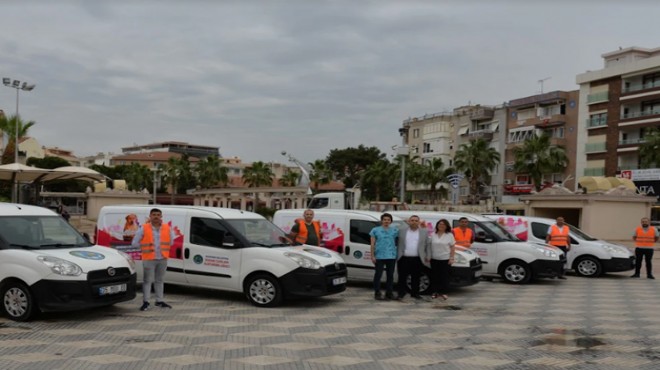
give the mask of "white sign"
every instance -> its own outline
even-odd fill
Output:
[[[621,177],[629,179],[635,181],[653,181],[660,180],[660,167],[655,169],[647,169],[629,170],[625,170],[621,171]]]

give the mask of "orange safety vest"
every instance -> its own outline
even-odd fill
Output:
[[[154,260],[156,255],[155,250],[152,224],[144,224],[143,229],[144,234],[140,242],[142,256],[142,260]],[[160,248],[162,256],[167,260],[169,257],[169,253],[172,242],[170,235],[170,228],[168,224],[161,224],[160,231]]]
[[[307,242],[308,234],[308,230],[304,221],[305,220],[297,220],[298,228],[299,229],[295,239],[299,243],[304,244]],[[312,221],[319,245],[321,243],[320,224],[318,220]]]
[[[655,240],[655,234],[653,226],[649,226],[647,231],[645,233],[641,226],[638,226],[636,230],[636,238],[635,243],[636,247],[653,247]]]
[[[551,237],[549,243],[551,246],[567,247],[569,243],[569,227],[565,225],[560,229],[556,224],[551,226],[551,231],[550,235]]]
[[[466,228],[465,232],[459,227],[457,227],[453,229],[453,231],[456,245],[458,245],[466,248],[470,248],[472,243],[473,236],[473,232],[471,228]]]

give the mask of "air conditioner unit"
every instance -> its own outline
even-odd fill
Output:
[[[512,180],[509,179],[505,179],[504,182],[505,185],[510,185],[512,184]]]

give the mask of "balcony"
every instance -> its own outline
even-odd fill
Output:
[[[594,117],[592,118],[588,118],[586,121],[586,125],[588,129],[593,128],[603,127],[607,126],[607,117]]]
[[[525,122],[526,125],[534,125],[535,127],[543,129],[544,128],[554,127],[564,125],[566,120],[566,116],[562,114],[557,114],[549,116],[541,116],[528,119]]]
[[[630,93],[660,87],[660,81],[653,81],[655,82],[651,82],[644,84],[635,84],[628,87],[624,87],[623,92],[624,93]]]
[[[605,168],[603,167],[599,167],[595,168],[585,168],[584,171],[584,176],[604,176],[605,174]]]
[[[606,152],[606,145],[605,141],[600,143],[589,143],[585,144],[585,153],[589,154],[590,153],[595,153]]]
[[[492,119],[494,116],[494,109],[492,108],[480,108],[470,113],[469,118],[472,120],[479,120]]]
[[[622,120],[639,118],[644,117],[652,116],[656,115],[660,115],[660,110],[656,109],[652,110],[650,110],[631,112],[624,114],[620,115]]]
[[[480,138],[490,142],[493,138],[493,134],[494,135],[493,131],[489,129],[485,129],[487,130],[481,130],[470,132],[461,136],[467,137],[470,140],[475,140]]]
[[[630,145],[637,145],[641,144],[645,142],[645,139],[643,138],[637,138],[633,139],[619,140],[619,146]]]
[[[617,171],[632,170],[634,170],[639,169],[639,165],[635,163],[631,164],[621,164],[617,167]]]
[[[587,97],[587,105],[610,101],[609,100],[609,93],[610,92],[606,91],[604,92],[589,94]]]

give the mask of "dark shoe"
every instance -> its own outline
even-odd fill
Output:
[[[385,299],[381,293],[380,292],[376,292],[374,297],[376,301],[377,300],[385,300]]]
[[[654,279],[656,278],[652,275],[648,275],[647,278],[650,279]]]
[[[164,302],[156,302],[155,305],[156,306],[163,308],[167,308],[171,309],[172,307],[172,306]]]
[[[629,277],[633,278],[640,278],[640,275],[639,274],[635,274]]]
[[[143,305],[138,309],[141,311],[147,311],[149,309],[150,305],[150,303],[148,302],[143,302]]]
[[[395,298],[392,293],[388,293],[390,294],[386,294],[385,297],[388,300],[394,300]]]

